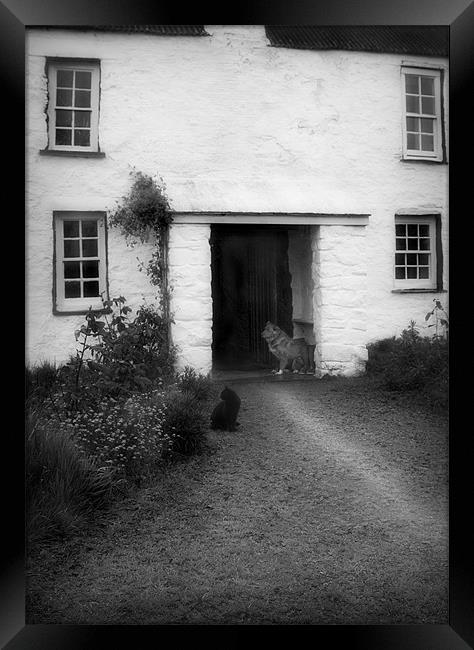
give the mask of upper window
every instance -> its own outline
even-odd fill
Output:
[[[55,238],[55,307],[57,311],[86,311],[91,307],[95,309],[102,308],[101,294],[106,298],[106,252],[105,219],[103,213],[59,212],[54,214]]]
[[[439,161],[443,160],[441,105],[441,70],[432,70],[421,68],[404,67],[402,71],[404,116],[403,117],[403,153],[405,159],[419,159]]]
[[[395,245],[394,284],[397,289],[436,289],[438,284],[438,266],[439,260],[437,254],[437,230],[435,217],[425,216],[427,217],[396,217],[395,226]]]
[[[49,104],[48,108],[49,130],[49,149],[61,151],[98,152],[99,86],[99,62],[87,60],[65,60],[55,59],[49,61],[48,70],[48,76]]]

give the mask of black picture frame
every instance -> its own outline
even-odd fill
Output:
[[[4,117],[10,126],[3,130],[4,161],[8,161],[3,189],[10,207],[4,218],[8,238],[24,239],[21,197],[25,190],[24,151],[19,135],[24,129],[24,28],[34,25],[159,24],[252,24],[447,25],[450,29],[450,231],[451,273],[450,306],[451,338],[451,420],[467,423],[450,431],[450,528],[449,623],[445,625],[341,626],[304,626],[310,644],[326,648],[338,646],[382,650],[463,650],[474,646],[474,585],[472,561],[474,542],[470,531],[472,483],[470,468],[473,460],[469,431],[472,427],[461,392],[463,367],[454,365],[457,342],[464,331],[468,343],[466,303],[470,302],[462,280],[470,275],[462,268],[469,256],[464,228],[471,217],[465,213],[471,202],[470,189],[473,182],[472,165],[470,161],[474,104],[472,88],[474,61],[474,4],[468,0],[359,0],[305,1],[291,4],[280,0],[270,4],[264,0],[255,0],[251,5],[219,6],[210,11],[200,2],[189,9],[156,0],[123,0],[115,3],[105,0],[1,0],[0,5],[0,64]],[[9,650],[32,648],[36,650],[111,647],[122,644],[139,649],[159,644],[163,631],[181,633],[193,626],[112,626],[24,625],[24,513],[23,434],[21,428],[11,424],[3,442],[11,442],[4,456],[13,471],[4,490],[4,546],[1,582],[2,603],[0,626],[0,642]],[[16,320],[24,308],[17,282],[10,297],[17,308]],[[293,641],[298,626],[289,626]],[[19,388],[20,414],[24,395]],[[238,626],[238,631],[243,633],[246,626]]]

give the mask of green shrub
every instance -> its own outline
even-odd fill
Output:
[[[177,374],[176,379],[176,384],[182,392],[187,392],[193,395],[196,399],[209,401],[216,398],[217,392],[209,374],[205,375],[199,373],[191,367],[187,366],[182,372]]]
[[[446,408],[448,404],[449,378],[449,349],[448,342],[445,338],[435,337],[421,337],[412,322],[410,327],[404,330],[400,336],[384,339],[368,345],[368,360],[366,368],[368,375],[379,379],[384,387],[390,390],[403,392],[416,390],[427,397],[433,404]]]
[[[165,417],[162,430],[173,440],[171,447],[172,452],[188,456],[194,454],[200,453],[204,445],[208,423],[208,411],[207,404],[204,400],[200,400],[191,392],[181,390],[176,385],[167,389],[165,398],[166,404]]]
[[[112,496],[112,482],[110,473],[99,467],[92,459],[81,453],[70,437],[52,425],[41,424],[34,416],[30,416],[26,429],[25,460],[26,529],[28,541],[33,543],[41,539],[61,535],[68,535],[82,526],[93,517],[97,510],[108,506]]]
[[[133,320],[129,315],[132,310],[125,304],[126,300],[121,296],[110,300],[103,300],[104,308],[111,312],[100,317],[91,310],[87,313],[86,322],[74,333],[79,344],[76,355],[64,370],[63,376],[66,393],[74,400],[78,401],[95,393],[100,396],[127,396],[134,392],[141,392],[153,389],[158,381],[172,376],[176,350],[169,343],[167,322],[155,307],[142,304]]]

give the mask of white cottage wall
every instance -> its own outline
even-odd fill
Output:
[[[177,368],[182,371],[188,365],[205,374],[211,371],[212,361],[211,349],[212,341],[212,310],[210,229],[210,225],[176,225],[171,228],[169,243],[169,279],[171,290],[171,311],[174,317],[174,323],[172,329],[173,343],[177,346],[178,358]]]
[[[312,243],[313,257],[313,278],[315,286],[313,311],[316,315],[315,320],[315,333],[316,343],[315,360],[317,374],[321,376],[328,374],[356,375],[364,371],[367,358],[367,312],[365,308],[367,301],[367,283],[366,226],[336,226],[320,226],[313,231]]]
[[[358,308],[364,311],[367,324],[363,343],[400,332],[413,318],[422,326],[424,315],[436,296],[446,305],[446,294],[393,294],[394,216],[396,212],[435,212],[441,215],[445,287],[448,267],[447,190],[447,165],[402,161],[402,106],[400,69],[403,62],[440,67],[445,71],[445,99],[447,95],[448,62],[443,58],[341,51],[312,51],[270,47],[261,26],[206,26],[209,37],[180,37],[48,29],[27,29],[26,117],[27,213],[26,238],[27,358],[31,363],[46,358],[63,361],[74,348],[73,331],[82,320],[80,316],[57,316],[52,313],[52,210],[109,210],[129,189],[131,168],[162,177],[173,208],[180,211],[352,213],[370,214],[363,253],[351,227],[341,227],[338,246],[370,258],[366,278],[367,290]],[[99,142],[104,158],[57,157],[39,155],[47,145],[45,56],[99,58],[101,63]],[[135,309],[142,300],[153,301],[156,296],[144,273],[138,271],[136,257],[148,258],[152,247],[127,248],[120,234],[111,229],[108,244],[110,295],[123,294]],[[315,318],[324,317],[323,306],[315,308]],[[449,113],[444,105],[446,125]]]

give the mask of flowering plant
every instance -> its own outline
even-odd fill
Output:
[[[96,406],[89,406],[79,411],[71,411],[63,424],[79,447],[88,454],[94,456],[102,467],[111,469],[118,477],[127,478],[139,482],[153,471],[159,461],[173,445],[173,432],[164,431],[163,423],[165,419],[166,407],[163,401],[163,393],[156,390],[149,393],[133,395],[124,402],[111,397],[103,397]]]

